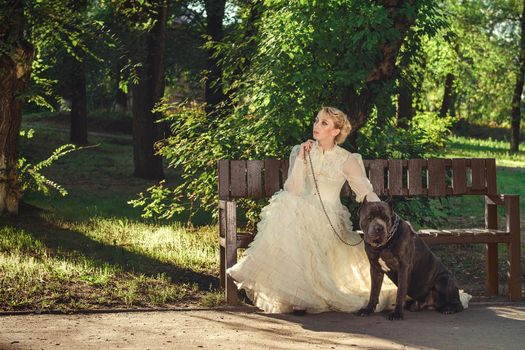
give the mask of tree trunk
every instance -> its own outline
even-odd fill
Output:
[[[80,62],[76,59],[72,57],[73,68],[71,78],[71,110],[70,115],[71,119],[70,128],[70,141],[77,145],[84,145],[88,143],[87,122],[87,107],[86,84],[84,62]]]
[[[23,2],[19,1],[12,1],[9,17],[2,21],[0,28],[0,38],[3,38],[4,43],[13,43],[11,47],[6,44],[0,54],[0,215],[17,215],[21,193],[19,179],[17,174],[18,146],[18,139],[20,130],[22,114],[22,100],[21,96],[25,89],[31,73],[31,67],[35,51],[33,46],[24,39],[24,32],[25,22]]]
[[[164,95],[165,81],[165,70],[164,66],[165,58],[166,23],[167,17],[167,0],[158,0],[155,5],[157,12],[154,25],[146,37],[147,55],[144,66],[139,71],[140,81],[138,85],[133,85],[133,132],[135,176],[148,179],[162,179],[164,176],[161,156],[155,155],[155,143],[161,139],[160,126],[156,122],[160,115],[151,111]]]
[[[88,143],[87,132],[87,107],[86,84],[85,64],[84,59],[85,55],[82,49],[75,47],[74,50],[75,56],[72,55],[67,58],[71,69],[69,86],[71,90],[70,134],[70,141],[77,145],[84,145]],[[87,9],[87,0],[75,0],[68,5],[76,12],[85,14]],[[82,15],[75,23],[80,27]]]
[[[251,67],[253,58],[257,50],[257,44],[256,37],[259,31],[259,23],[264,11],[264,0],[250,0],[246,4],[249,14],[242,37],[242,43],[247,43],[244,55],[244,60],[238,60],[235,71],[233,75],[235,77],[239,77]],[[231,96],[236,94],[238,88],[233,88],[228,85],[229,90],[225,99],[229,100]]]
[[[415,0],[383,0],[381,2],[388,11],[394,27],[400,34],[397,39],[383,44],[381,48],[381,57],[376,63],[376,68],[370,73],[364,86],[358,93],[355,88],[350,87],[345,90],[345,101],[349,119],[352,126],[352,132],[356,132],[366,124],[373,101],[381,84],[385,81],[394,78],[397,73],[397,69],[395,65],[398,53],[400,48],[409,28],[413,23],[414,19],[403,14],[405,6],[415,6]]]
[[[127,102],[128,98],[128,94],[123,91],[119,88],[117,90],[115,101],[115,110],[118,112],[127,112],[128,104]]]
[[[123,91],[118,85],[117,88],[115,98],[115,111],[120,112],[127,112],[131,104],[128,103],[128,94],[129,90]],[[121,73],[127,63],[127,55],[121,54],[118,65],[119,73]],[[118,83],[120,82],[121,76],[118,74],[116,78]]]
[[[524,0],[522,13],[520,21],[521,23],[521,30],[520,51],[517,78],[512,101],[511,124],[511,134],[510,153],[516,153],[519,151],[520,135],[521,109],[521,100],[525,76],[525,0]]]
[[[399,84],[398,100],[397,117],[397,126],[404,129],[408,129],[409,123],[413,118],[414,114],[413,101],[413,95],[412,88],[409,82],[406,81],[406,79],[400,79]]]
[[[217,107],[225,100],[225,96],[223,92],[222,85],[220,80],[222,77],[222,70],[219,63],[219,58],[213,56],[215,50],[213,48],[208,49],[207,66],[208,74],[205,85],[205,90],[206,112],[209,114],[215,112]],[[212,42],[220,42],[223,38],[223,22],[226,0],[206,0],[205,4],[207,19],[206,33],[210,38]]]
[[[448,73],[445,80],[444,94],[443,97],[442,104],[439,115],[442,119],[453,110],[454,100],[454,85],[455,77],[453,73]]]

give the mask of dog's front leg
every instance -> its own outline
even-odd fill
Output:
[[[389,314],[388,319],[391,320],[403,320],[403,311],[407,292],[409,267],[407,263],[400,263],[398,273],[398,287],[396,299],[396,304],[394,310]]]
[[[381,289],[384,277],[384,273],[381,269],[379,264],[376,260],[374,263],[371,263],[370,271],[371,281],[371,288],[369,301],[366,307],[360,309],[357,313],[357,315],[362,316],[366,316],[372,314],[375,310],[378,303],[380,291]]]

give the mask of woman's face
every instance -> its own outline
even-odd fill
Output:
[[[340,129],[336,128],[334,122],[330,117],[321,113],[316,116],[313,127],[313,136],[315,140],[320,141],[326,141],[330,142],[335,143],[335,137],[340,133]]]

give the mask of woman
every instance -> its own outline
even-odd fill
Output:
[[[305,310],[312,313],[334,310],[352,312],[364,307],[368,301],[370,284],[369,265],[360,236],[353,230],[348,209],[340,203],[340,190],[347,180],[360,203],[366,197],[368,201],[380,201],[366,176],[360,154],[353,154],[338,146],[342,143],[350,132],[351,126],[345,114],[336,108],[324,107],[318,112],[313,128],[313,136],[316,141],[310,140],[293,147],[290,157],[288,177],[283,190],[276,193],[262,210],[258,226],[258,233],[241,261],[226,271],[240,288],[244,289],[254,304],[266,312],[283,313]],[[394,303],[396,287],[389,280],[385,279],[379,301],[378,310]],[[316,181],[322,204],[317,193]],[[312,174],[312,165],[315,176],[315,183]]]

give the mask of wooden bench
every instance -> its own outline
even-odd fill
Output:
[[[520,255],[521,253],[519,195],[498,194],[496,188],[496,166],[495,159],[435,159],[389,160],[384,159],[364,160],[365,168],[375,191],[379,196],[428,197],[443,197],[463,195],[482,195],[485,199],[485,227],[472,229],[420,230],[419,235],[429,244],[466,244],[477,243],[486,244],[486,288],[489,295],[498,295],[498,243],[505,243],[508,247],[508,295],[511,301],[522,300]],[[257,232],[238,232],[237,219],[236,199],[243,198],[257,199],[270,197],[282,187],[287,178],[288,160],[267,159],[263,160],[218,160],[218,167],[220,269],[220,278],[227,304],[236,304],[238,300],[237,289],[231,278],[224,271],[237,262],[237,249],[247,247]],[[497,206],[504,206],[506,210],[506,228],[498,229]],[[347,182],[340,193],[342,197],[352,196]]]

